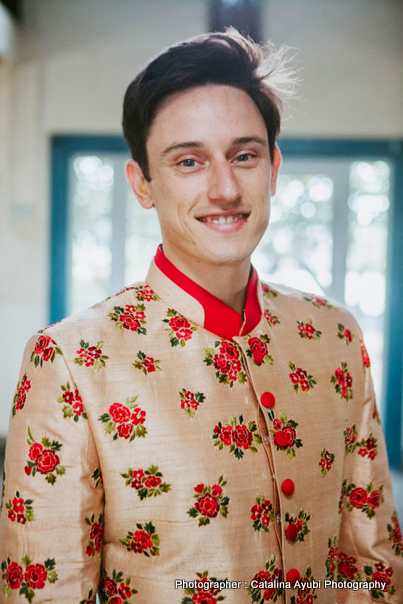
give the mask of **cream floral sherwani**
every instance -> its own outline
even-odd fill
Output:
[[[359,327],[349,312],[323,299],[283,287],[261,285],[254,274],[250,280],[243,324],[233,311],[178,272],[159,251],[144,283],[135,284],[110,298],[33,336],[27,344],[10,418],[1,519],[2,604],[19,602],[78,604],[94,603],[97,591],[102,602],[144,604],[239,604],[273,602],[284,604],[364,604],[375,601],[398,604],[403,602],[403,544],[393,500],[383,436],[377,413],[368,358]],[[361,590],[324,588],[325,580],[377,582],[376,587]],[[203,581],[237,581],[232,587],[202,586]]]

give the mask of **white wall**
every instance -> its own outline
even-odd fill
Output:
[[[125,88],[148,58],[166,45],[206,30],[208,1],[202,0],[25,0],[23,25],[19,27],[14,60],[0,60],[0,337],[2,342],[0,364],[0,436],[5,435],[24,345],[29,336],[48,322],[49,247],[49,141],[52,134],[85,133],[120,133],[121,104]],[[276,44],[286,43],[299,47],[304,81],[301,91],[304,100],[294,104],[291,117],[284,123],[284,134],[291,136],[354,137],[403,137],[403,38],[402,34],[403,4],[400,0],[338,0],[334,2],[319,0],[262,0],[264,7],[264,30]]]

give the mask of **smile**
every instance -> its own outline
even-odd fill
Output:
[[[228,215],[226,216],[222,215],[218,216],[212,216],[202,217],[198,218],[199,221],[208,223],[223,224],[230,224],[242,220],[247,219],[249,215],[241,213],[243,214]]]

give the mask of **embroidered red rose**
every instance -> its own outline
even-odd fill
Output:
[[[267,344],[257,337],[253,337],[248,339],[248,343],[249,347],[252,352],[253,358],[256,364],[260,365],[264,362],[264,358],[268,353],[268,349]]]
[[[289,438],[287,434],[283,431],[279,431],[274,434],[274,440],[275,444],[281,448],[287,448],[289,445]]]
[[[130,410],[122,404],[116,402],[111,405],[109,409],[109,413],[113,421],[117,423],[122,423],[128,421],[130,418]]]
[[[220,431],[219,439],[225,444],[223,445],[230,445],[232,441],[233,428],[230,426],[223,426]]]
[[[154,362],[154,358],[152,357],[146,357],[142,362],[143,366],[146,368],[147,373],[155,372],[156,371],[156,367]]]
[[[109,604],[122,604],[122,600],[121,597],[117,596],[113,596],[109,601]]]
[[[13,561],[8,565],[6,572],[6,581],[11,589],[18,589],[22,582],[24,577],[24,573],[23,569],[17,562]]]
[[[220,507],[218,502],[216,498],[211,495],[210,493],[206,493],[206,494],[199,498],[196,502],[194,507],[199,511],[199,513],[210,518],[215,518],[219,511]]]
[[[188,320],[184,317],[179,316],[175,316],[170,319],[169,324],[173,331],[178,331],[182,329],[187,329],[191,327],[191,326]]]
[[[117,592],[117,586],[115,582],[111,579],[108,577],[106,577],[103,582],[103,590],[105,591],[107,595],[112,596],[116,594]]]
[[[136,530],[133,536],[133,539],[131,543],[131,548],[137,553],[141,553],[145,550],[152,547],[152,543],[151,536],[144,530]]]
[[[52,450],[44,450],[36,459],[36,468],[40,473],[45,474],[52,472],[60,464],[60,460],[58,455]]]
[[[214,365],[215,369],[219,370],[221,373],[226,374],[230,371],[231,367],[231,363],[229,360],[222,356],[215,355],[214,360]]]
[[[121,322],[124,328],[132,331],[136,331],[140,326],[141,328],[140,317],[133,316],[132,314],[128,314],[124,313],[126,314],[120,314],[118,318],[119,322]],[[144,313],[141,313],[142,317],[141,318],[144,319]]]
[[[214,484],[211,489],[212,495],[214,497],[219,497],[222,493],[222,489],[220,485]]]
[[[103,538],[103,528],[99,523],[95,522],[92,526],[90,533],[90,537],[94,542],[95,548],[97,552],[100,552],[102,548]]]
[[[354,489],[353,489],[350,494],[350,502],[352,506],[358,509],[361,509],[367,501],[367,494],[366,492],[363,488],[359,487]]]
[[[42,564],[32,564],[26,567],[24,579],[28,584],[28,586],[34,589],[42,589],[45,585],[47,577],[47,572],[45,568]]]
[[[242,447],[244,450],[248,449],[252,442],[253,436],[249,429],[245,425],[241,424],[236,426],[232,433],[232,440],[238,447]]]
[[[386,583],[384,589],[379,589],[379,591],[386,592],[387,592],[389,587],[391,583],[390,577],[384,572],[377,571],[372,574],[371,580],[373,581],[377,581],[379,583]]]
[[[192,603],[195,604],[216,604],[217,600],[211,593],[202,591],[204,592],[197,592],[193,595],[192,599]]]
[[[46,335],[41,335],[38,339],[35,345],[35,352],[37,355],[41,355],[48,347],[51,341],[50,337]]]
[[[29,458],[33,461],[35,461],[39,455],[40,455],[43,450],[43,445],[39,443],[35,443],[30,447],[29,452]]]
[[[23,498],[19,497],[21,498],[14,497],[13,500],[13,508],[15,512],[19,513],[23,513],[24,511],[24,502]]]
[[[228,341],[222,341],[219,349],[221,354],[223,354],[226,358],[231,360],[234,359],[238,359],[239,357],[239,351],[236,345]]]
[[[338,557],[339,558],[338,563],[338,573],[344,577],[349,578],[347,579],[353,580],[355,575],[357,572],[357,568],[354,564],[357,562],[356,558],[348,556],[342,552],[339,552]]]
[[[375,509],[379,507],[380,503],[380,495],[379,490],[375,490],[370,493],[370,494],[368,498],[368,502],[371,507],[371,508]]]
[[[363,340],[360,340],[360,344],[362,356],[363,364],[365,368],[369,368],[371,363],[370,364],[370,359],[366,348]]]
[[[134,428],[133,424],[129,423],[124,423],[126,424],[119,424],[117,427],[117,432],[119,436],[124,438],[127,439],[131,436],[132,433]]]
[[[161,482],[161,478],[157,476],[153,475],[151,475],[146,479],[144,484],[145,484],[146,487],[151,488],[159,486]]]
[[[202,483],[200,484],[198,484],[195,488],[194,486],[194,491],[197,493],[202,493],[204,488],[204,484]]]

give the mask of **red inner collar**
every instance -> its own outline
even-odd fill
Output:
[[[246,300],[244,310],[244,320],[242,324],[242,315],[236,311],[203,288],[183,273],[172,264],[164,254],[160,245],[157,250],[154,260],[157,267],[172,281],[201,304],[204,310],[204,327],[209,331],[224,339],[231,339],[235,336],[248,334],[259,323],[262,313],[258,299],[257,293],[258,279],[256,271],[252,266],[252,270],[247,289]]]

